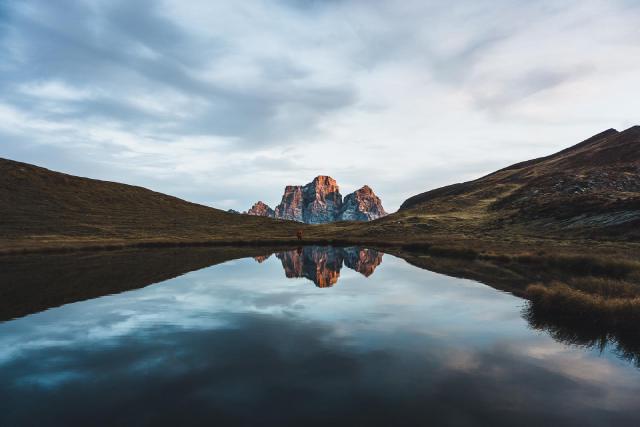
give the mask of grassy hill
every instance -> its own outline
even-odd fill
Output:
[[[77,177],[6,159],[0,159],[0,251],[16,248],[75,245],[101,245],[134,242],[250,241],[264,239],[292,239],[300,225],[295,223],[229,213],[216,209],[192,203],[140,187]]]
[[[378,239],[395,239],[407,241],[427,240],[439,237],[447,239],[470,237],[508,240],[529,237],[564,240],[587,239],[640,242],[640,125],[621,132],[610,129],[569,148],[549,156],[515,164],[473,181],[455,184],[422,193],[406,200],[397,213],[363,226],[342,225],[343,233],[364,238],[374,236]]]

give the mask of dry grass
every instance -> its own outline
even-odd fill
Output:
[[[410,243],[401,245],[402,249],[410,253],[469,260],[483,260],[498,264],[524,264],[565,276],[595,276],[621,279],[627,277],[640,278],[640,261],[633,259],[622,259],[595,253],[591,256],[566,254],[561,252],[555,252],[556,248],[550,245],[544,250],[540,250],[536,253],[528,252],[517,252],[517,247],[513,247],[511,252],[496,251],[495,248],[482,250],[478,250],[464,246],[464,242],[456,242],[448,246],[425,243]]]
[[[70,176],[26,164],[0,159],[0,252],[24,249],[77,247],[82,246],[91,248],[121,246],[133,244],[178,244],[200,242],[246,242],[276,240],[294,240],[298,229],[307,227],[293,222],[272,220],[265,218],[233,214],[189,202],[140,187]]]
[[[640,319],[640,285],[633,283],[611,279],[587,277],[569,280],[569,283],[555,282],[545,285],[540,283],[531,285],[526,289],[526,295],[530,302],[523,315],[533,328],[546,331],[555,339],[564,343],[603,350],[609,344],[619,356],[640,366],[640,334],[637,326]]]
[[[619,278],[624,278],[640,270],[640,262],[629,260],[621,260],[605,257],[555,254],[545,255],[524,254],[511,257],[513,261],[524,263],[537,265],[543,268],[563,271],[574,275],[585,276],[597,276]]]
[[[538,284],[529,285],[525,293],[537,311],[565,317],[577,318],[586,323],[605,325],[612,329],[636,327],[640,318],[640,289],[637,285],[633,285],[625,282],[615,282],[611,280],[594,279],[577,281],[571,285],[559,282],[554,282],[548,285]]]
[[[640,297],[640,286],[634,283],[625,281],[602,277],[581,277],[570,279],[569,284],[571,288],[593,295],[597,295],[606,299],[613,299],[617,298],[630,299]]]

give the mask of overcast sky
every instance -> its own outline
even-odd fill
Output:
[[[368,183],[382,199],[387,211],[393,211],[409,196],[439,186],[471,179],[512,163],[556,151],[613,126],[620,130],[640,123],[640,0],[451,0],[322,0],[139,0],[0,0],[0,156],[73,174],[140,185],[211,206],[246,210],[258,198],[274,207],[286,184],[304,184],[320,173],[335,177],[344,195]]]

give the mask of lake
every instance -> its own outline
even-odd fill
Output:
[[[68,265],[50,255],[10,263],[17,269],[3,291],[8,319],[0,324],[0,426],[112,425],[410,425],[573,426],[640,425],[640,372],[635,362],[606,342],[601,347],[572,345],[530,325],[524,300],[475,281],[451,277],[415,267],[401,259],[369,248],[306,247],[270,254],[252,250],[252,256],[216,264],[196,251],[178,256],[127,255],[115,262],[116,253]]]

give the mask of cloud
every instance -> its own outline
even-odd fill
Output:
[[[381,196],[388,210],[394,210],[407,196],[444,184],[464,180],[516,161],[550,153],[612,126],[622,128],[636,123],[640,100],[630,95],[639,90],[640,44],[637,29],[640,9],[634,1],[576,0],[524,2],[508,0],[493,2],[460,1],[452,5],[435,1],[283,0],[234,2],[93,0],[53,2],[34,0],[27,2],[7,1],[0,6],[0,135],[0,155],[67,172],[143,185],[199,202],[238,201],[237,209],[245,209],[259,198],[275,204],[285,184],[306,182],[319,173],[333,174],[347,192],[367,183]]]

